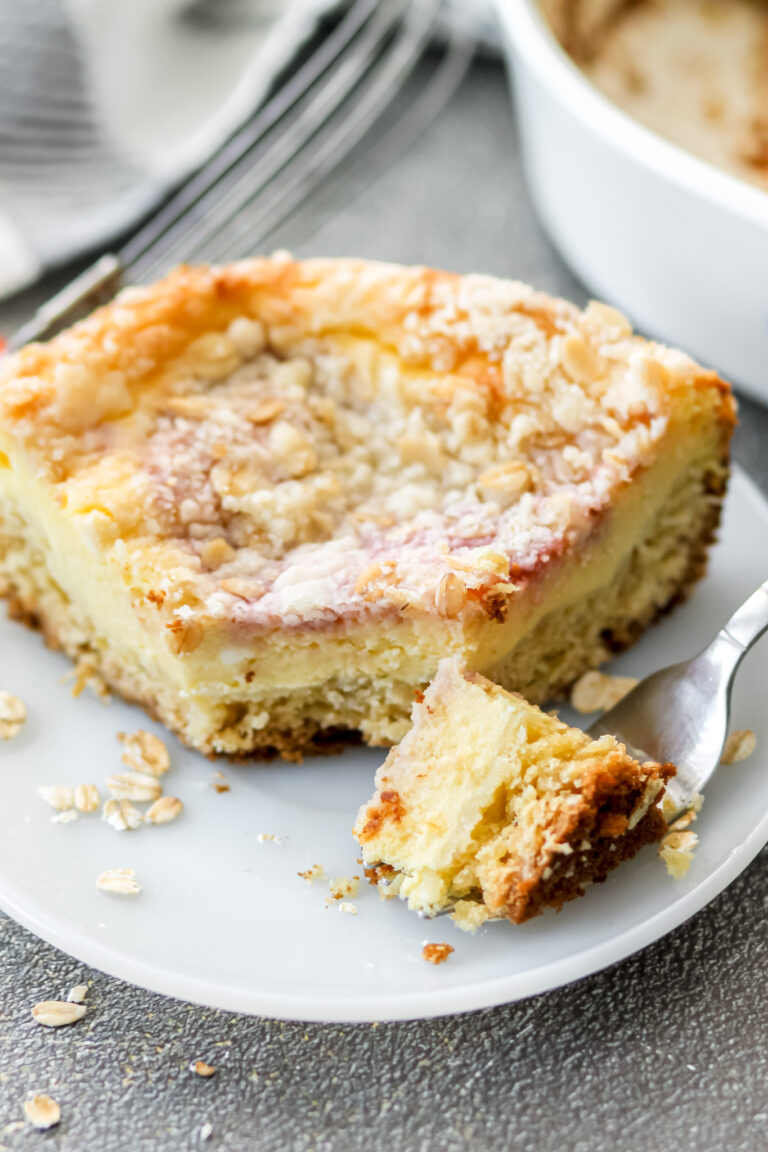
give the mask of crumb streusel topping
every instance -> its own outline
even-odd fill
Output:
[[[55,363],[53,389],[26,375],[0,382],[0,416],[10,416],[40,445],[59,500],[99,547],[134,574],[146,597],[170,616],[168,644],[181,656],[200,642],[197,620],[219,618],[250,627],[292,626],[423,609],[454,619],[476,611],[489,593],[503,600],[584,535],[617,488],[651,457],[668,421],[667,391],[706,374],[683,355],[633,337],[626,321],[611,309],[593,303],[584,313],[513,282],[369,266],[374,289],[399,294],[381,331],[363,331],[351,305],[334,329],[303,316],[323,275],[342,297],[358,267],[342,261],[271,266],[268,260],[234,267],[241,277],[289,277],[279,301],[262,306],[260,320],[243,313],[175,349],[176,355],[97,375],[75,363]],[[145,290],[129,290],[84,332],[107,360],[122,328],[129,330],[147,305]],[[222,281],[236,272],[211,269]]]

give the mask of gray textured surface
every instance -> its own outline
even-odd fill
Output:
[[[80,1152],[159,1152],[191,1148],[392,1152],[471,1149],[475,1152],[659,1152],[694,1148],[701,1152],[754,1152],[768,1147],[766,878],[768,853],[763,853],[731,888],[685,926],[640,954],[579,984],[516,1005],[435,1022],[348,1026],[285,1024],[213,1012],[154,996],[90,971],[0,917],[0,1145],[12,1149],[43,1145]],[[578,299],[584,295],[547,245],[531,213],[523,188],[502,75],[491,65],[476,70],[447,113],[419,145],[372,185],[360,170],[333,187],[279,239],[301,252],[354,253],[515,275]],[[56,997],[86,977],[94,981],[84,1022],[53,1033],[31,1021],[28,1010],[38,999]],[[768,491],[768,413],[745,401],[735,456]],[[31,1090],[50,1092],[62,1105],[63,1123],[49,1135],[5,1128],[21,1117],[23,1100]],[[199,1057],[217,1065],[218,1074],[205,1082],[187,1071],[188,1062]],[[32,303],[29,297],[6,307],[0,319],[10,328]],[[211,1140],[201,1145],[199,1129],[210,1122]]]

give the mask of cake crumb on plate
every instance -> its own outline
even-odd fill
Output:
[[[355,876],[349,877],[344,876],[333,879],[329,881],[329,889],[332,899],[337,900],[341,900],[348,896],[356,896],[359,888],[359,876]]]
[[[23,726],[27,716],[26,706],[20,698],[7,691],[0,691],[0,740],[6,740],[15,737]]]
[[[676,879],[681,879],[688,871],[694,858],[694,850],[698,843],[698,836],[690,830],[680,830],[678,831],[670,831],[664,838],[659,849],[659,854],[664,862],[669,875]]]
[[[422,958],[426,961],[436,966],[447,961],[449,955],[455,951],[454,947],[446,943],[425,943],[422,950]]]
[[[72,808],[74,803],[74,789],[68,786],[56,785],[50,786],[37,786],[37,794],[51,807],[60,812],[66,811]]]

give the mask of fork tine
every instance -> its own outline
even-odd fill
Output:
[[[334,70],[298,101],[298,113],[288,127],[279,125],[258,141],[254,150],[249,150],[231,165],[225,176],[211,187],[140,258],[131,260],[136,277],[141,280],[151,279],[172,264],[190,257],[189,240],[192,226],[201,223],[203,237],[212,235],[299,153],[358,85],[401,19],[404,8],[403,0],[380,6],[370,21],[337,59]]]
[[[309,58],[263,107],[251,121],[240,129],[204,166],[199,172],[183,185],[167,204],[148,221],[121,249],[120,258],[125,265],[136,263],[212,188],[286,116],[291,109],[308,94],[317,82],[345,52],[376,11],[378,0],[355,0],[347,15]]]
[[[104,255],[44,305],[8,342],[11,351],[31,340],[46,340],[116,293],[125,280],[139,280],[166,264],[177,233],[189,244],[193,225],[211,187],[218,193],[234,184],[238,195],[227,199],[226,212],[212,212],[200,244],[218,235],[227,246],[255,237],[252,220],[246,229],[236,226],[241,207],[256,201],[261,237],[268,235],[355,146],[390,105],[426,49],[432,28],[446,0],[387,0],[386,6],[375,0],[358,0],[321,50],[310,59],[281,93],[240,133],[117,254]],[[471,53],[470,44],[454,42],[421,99],[408,107],[420,112],[410,120],[412,137],[450,96],[466,69]],[[270,146],[281,143],[276,124],[293,108],[288,127],[294,149],[278,148],[274,157]],[[404,135],[396,124],[379,142],[395,145]],[[340,57],[343,82],[324,75]],[[319,99],[323,116],[312,114],[311,101]],[[264,136],[264,124],[274,125]],[[236,236],[226,233],[235,224]],[[254,165],[250,150],[260,159]],[[401,26],[403,8],[409,10]],[[273,183],[280,172],[285,179]],[[326,50],[332,40],[334,52]]]
[[[354,169],[361,178],[357,191],[371,183],[413,145],[446,106],[466,75],[477,48],[476,40],[455,28],[450,33],[445,54],[422,90],[410,97],[406,111],[396,111],[389,126],[375,140],[375,150],[367,146],[361,148],[353,163]],[[249,236],[250,251],[267,241],[274,231],[307,200],[314,188],[309,188],[306,195],[297,199],[288,212],[276,212],[274,220],[269,221],[269,231]],[[308,227],[302,230],[305,240],[316,230],[316,220],[311,225],[308,220]],[[337,172],[335,180],[325,179],[326,189],[339,181]],[[212,252],[210,259],[221,262],[223,258]]]
[[[340,163],[367,134],[391,102],[392,90],[383,79],[381,83],[367,93],[354,112],[316,145],[286,181],[282,180],[271,189],[255,217],[235,218],[223,237],[221,245],[206,253],[210,259],[222,262],[243,256],[270,235]],[[377,144],[377,158],[400,151],[425,128],[454,92],[467,70],[475,47],[465,38],[454,32],[444,60],[416,104],[408,105],[407,121],[400,118]],[[403,47],[407,49],[396,70],[399,79],[418,63],[425,41],[419,36]]]
[[[232,236],[216,254],[222,260],[241,254],[244,240],[255,224],[259,229],[258,236],[267,235],[280,220],[270,221],[270,216],[277,212],[282,218],[335,167],[376,121],[388,105],[421,56],[443,0],[431,0],[414,8],[395,41],[362,88],[354,93],[354,107],[349,111],[346,105],[338,106],[334,115],[304,151],[294,156],[289,166],[283,169],[279,180],[272,186],[244,187],[237,212],[255,201],[265,201],[254,220],[239,222],[237,214],[229,209],[227,203],[204,237],[196,239],[188,254],[192,259],[220,231],[230,228]]]

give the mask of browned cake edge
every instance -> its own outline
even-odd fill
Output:
[[[560,909],[564,903],[583,895],[587,885],[602,882],[619,863],[632,857],[646,844],[660,840],[668,828],[658,805],[665,791],[662,787],[647,811],[633,828],[629,828],[631,814],[641,802],[649,784],[655,780],[665,784],[675,773],[675,765],[648,763],[640,765],[626,756],[616,753],[608,757],[581,790],[582,803],[577,811],[568,815],[567,825],[547,829],[555,834],[557,844],[571,849],[567,854],[554,850],[535,870],[513,865],[494,878],[494,883],[483,895],[492,913],[521,924],[549,907]]]

